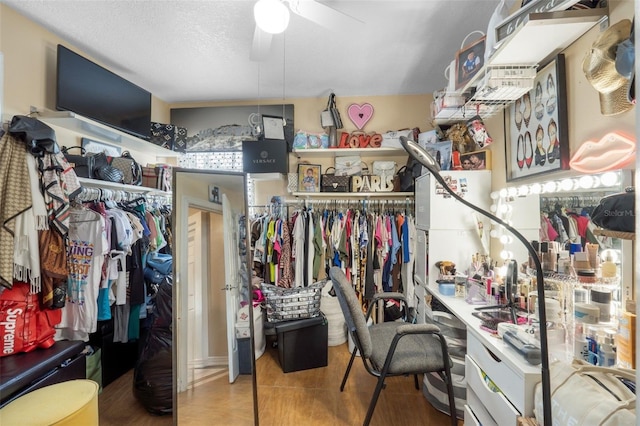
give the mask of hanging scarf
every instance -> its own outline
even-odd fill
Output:
[[[40,181],[35,158],[31,155],[26,156],[30,182],[30,189],[32,201],[32,207],[16,217],[14,232],[14,279],[30,283],[30,292],[35,293],[41,293],[41,270],[38,240],[38,231],[48,229],[48,222],[46,206],[40,188]]]
[[[0,284],[10,289],[13,283],[15,218],[31,207],[30,181],[27,163],[27,152],[26,145],[6,132],[0,140],[0,189]]]

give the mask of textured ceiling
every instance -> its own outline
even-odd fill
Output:
[[[444,68],[451,62],[466,35],[474,30],[486,31],[488,21],[499,0],[434,0],[386,1],[338,0],[321,2],[362,21],[332,31],[293,13],[286,33],[274,36],[269,58],[261,63],[249,60],[254,30],[253,11],[254,0],[203,0],[199,1],[181,0],[101,0],[89,1],[67,0],[0,0],[5,4],[48,29],[116,73],[142,87],[166,102],[215,101],[275,98],[322,97],[332,89],[339,96],[355,96],[430,93],[445,86]]]

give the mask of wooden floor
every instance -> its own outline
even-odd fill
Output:
[[[362,424],[375,384],[375,378],[366,373],[360,359],[356,359],[344,392],[340,392],[339,387],[349,356],[347,344],[329,348],[329,358],[327,367],[288,373],[283,373],[278,362],[276,349],[268,347],[265,354],[256,361],[258,390],[259,422],[261,426],[338,425],[357,425]],[[251,376],[241,375],[234,384],[229,385],[226,376],[210,381],[204,381],[192,390],[179,395],[178,425],[253,425],[251,386]],[[381,394],[371,424],[388,426],[413,424],[428,425],[450,425],[448,416],[434,409],[414,386],[412,377],[395,377],[387,379],[387,385]],[[171,416],[156,416],[148,413],[132,395],[132,372],[129,372],[105,388],[99,398],[100,418],[101,426],[141,425],[162,426],[174,424]]]

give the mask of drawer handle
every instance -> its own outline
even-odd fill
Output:
[[[490,350],[487,348],[483,346],[483,347],[488,354],[497,362],[502,362],[501,359]]]

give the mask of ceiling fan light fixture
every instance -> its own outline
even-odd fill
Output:
[[[258,27],[265,32],[272,34],[278,34],[284,32],[288,25],[290,17],[289,9],[279,0],[259,0],[254,6],[254,18]]]

